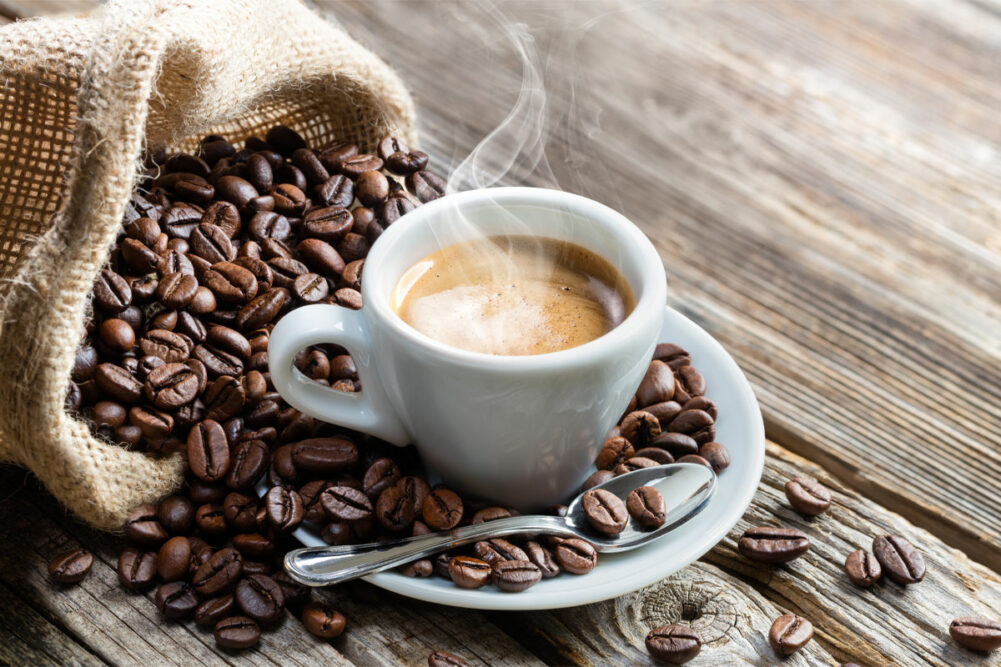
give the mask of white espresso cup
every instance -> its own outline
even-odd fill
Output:
[[[648,366],[662,326],[666,297],[666,277],[659,255],[644,234],[621,214],[588,198],[547,189],[511,186],[454,193],[415,209],[383,232],[365,260],[362,283],[363,307],[360,312],[334,305],[311,305],[294,310],[280,320],[271,334],[269,348],[270,370],[274,387],[291,406],[317,419],[366,433],[400,446],[414,443],[427,466],[455,490],[523,510],[563,502],[579,489],[606,437],[629,403]],[[481,236],[532,234],[576,243],[604,258],[620,271],[634,292],[636,307],[615,329],[583,345],[551,353],[522,356],[493,355],[456,348],[426,336],[403,321],[391,307],[393,292],[402,274],[415,263],[443,247]],[[294,358],[301,349],[322,343],[340,344],[353,356],[362,391],[348,394],[313,382],[294,367]]]

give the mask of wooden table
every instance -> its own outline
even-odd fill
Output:
[[[497,15],[467,2],[332,0],[324,4],[351,32],[397,68],[412,90],[421,114],[423,145],[441,169],[453,167],[504,119],[522,90],[523,72],[541,76],[546,90],[526,88],[523,108],[531,121],[545,121],[545,161],[537,137],[503,134],[482,157],[501,182],[556,186],[606,202],[637,222],[656,243],[668,270],[672,305],[704,326],[731,351],[756,387],[770,440],[764,480],[751,508],[728,538],[696,564],[648,589],[604,603],[554,612],[481,614],[417,603],[363,585],[323,594],[348,615],[349,632],[331,644],[315,641],[292,620],[240,658],[215,650],[210,636],[187,625],[161,624],[150,600],[122,593],[114,579],[114,539],[94,533],[68,517],[19,470],[3,470],[0,509],[0,662],[237,663],[422,664],[435,647],[451,650],[478,664],[628,664],[648,662],[642,639],[651,625],[689,621],[707,642],[695,665],[774,663],[766,636],[771,620],[785,611],[802,614],[816,625],[816,639],[787,664],[997,664],[998,659],[961,650],[947,637],[948,622],[957,615],[1001,616],[1001,163],[1001,5],[991,0],[805,0],[628,2],[524,1],[500,3]],[[924,582],[906,589],[887,583],[865,592],[850,585],[842,570],[845,554],[885,532],[902,533],[922,548],[930,571]],[[795,526],[809,532],[814,545],[807,555],[782,568],[761,568],[736,555],[735,538],[750,524]],[[837,492],[832,511],[809,521],[790,510],[781,491],[785,480],[802,473],[816,476]],[[79,586],[59,592],[43,575],[48,556],[81,543],[100,555],[92,575]],[[59,4],[3,1],[7,13],[49,10]],[[525,70],[514,45],[517,40],[536,60]]]

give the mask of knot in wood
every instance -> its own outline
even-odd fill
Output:
[[[688,578],[682,575],[661,582],[645,590],[635,598],[634,606],[639,625],[649,628],[670,624],[682,623],[690,625],[699,635],[705,644],[710,644],[724,639],[730,631],[738,626],[740,617],[738,599],[718,582],[699,578]]]

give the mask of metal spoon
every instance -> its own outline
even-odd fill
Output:
[[[713,471],[703,465],[688,463],[679,463],[640,469],[614,478],[593,488],[606,489],[624,500],[633,489],[642,486],[653,486],[663,495],[667,509],[664,524],[653,530],[644,529],[631,520],[623,532],[616,536],[606,536],[596,532],[589,525],[582,507],[582,493],[571,502],[565,517],[530,515],[510,517],[425,535],[386,542],[339,546],[309,547],[291,551],[285,557],[285,568],[292,579],[309,586],[328,586],[389,569],[464,544],[512,534],[548,534],[586,539],[600,552],[615,552],[635,549],[664,535],[687,521],[704,509],[716,490],[717,480]]]

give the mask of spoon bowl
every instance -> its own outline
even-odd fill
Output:
[[[607,490],[625,501],[631,491],[641,486],[649,486],[658,490],[664,498],[666,507],[664,524],[650,531],[631,519],[624,530],[616,536],[603,535],[593,530],[587,520],[582,507],[583,492],[571,502],[565,517],[526,515],[506,518],[429,534],[392,541],[356,545],[309,547],[290,551],[285,558],[285,568],[292,579],[309,586],[329,586],[391,568],[464,544],[514,534],[547,534],[586,539],[600,552],[619,552],[637,548],[663,536],[692,518],[705,508],[717,489],[717,478],[712,470],[699,464],[675,463],[636,470],[616,477],[593,488]]]

